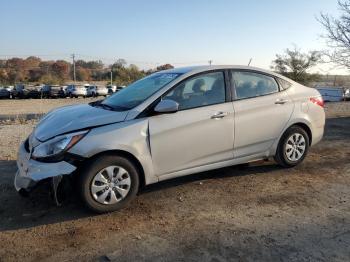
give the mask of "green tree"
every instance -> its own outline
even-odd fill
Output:
[[[45,74],[41,76],[39,80],[41,84],[42,83],[47,84],[49,85],[54,84],[61,84],[65,83],[61,79],[56,76],[49,73],[50,74]]]
[[[272,65],[271,68],[275,71],[290,78],[295,81],[304,84],[308,83],[315,80],[316,76],[312,74],[308,73],[308,70],[314,67],[320,60],[320,53],[317,51],[311,51],[307,53],[302,53],[296,46],[292,49],[286,49],[283,54],[276,54],[276,59],[272,61]]]
[[[54,75],[59,79],[63,80],[67,80],[69,77],[70,70],[70,66],[68,62],[61,60],[59,60],[55,62],[51,65],[51,73]]]
[[[90,73],[89,69],[84,68],[80,67],[79,66],[76,70],[76,76],[78,81],[89,81],[90,79]]]
[[[127,63],[125,59],[117,59],[117,60],[113,65],[114,68],[121,68],[125,67]]]

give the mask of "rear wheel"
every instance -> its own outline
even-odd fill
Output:
[[[139,179],[138,172],[134,164],[127,159],[122,157],[106,155],[95,159],[92,163],[87,166],[80,176],[78,186],[80,189],[81,197],[89,209],[93,210],[94,212],[101,213],[109,212],[118,210],[122,208],[132,200],[137,194],[139,186]]]
[[[302,162],[307,154],[309,147],[309,137],[305,130],[298,126],[293,126],[286,130],[286,131],[282,136],[279,143],[276,153],[275,157],[275,161],[280,165],[284,167],[293,167],[297,165]]]

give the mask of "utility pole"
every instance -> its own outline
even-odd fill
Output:
[[[110,85],[112,86],[113,77],[113,73],[112,69],[113,71],[113,66],[111,66],[110,77]]]
[[[73,60],[73,78],[75,84],[76,81],[76,74],[75,59],[75,54],[72,54],[71,56]]]
[[[209,60],[208,62],[211,67],[213,60]]]

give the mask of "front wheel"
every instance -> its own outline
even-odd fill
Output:
[[[276,153],[275,157],[275,161],[280,165],[284,167],[293,167],[301,163],[304,159],[307,154],[309,147],[309,137],[305,130],[298,126],[293,126],[286,130],[286,131],[282,136],[279,143]]]
[[[108,155],[97,158],[83,170],[78,181],[78,185],[81,197],[89,209],[95,212],[100,213],[115,211],[121,209],[135,197],[138,191],[139,185],[139,178],[137,169],[132,162],[125,158],[117,156]]]

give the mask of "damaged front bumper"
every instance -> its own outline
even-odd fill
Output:
[[[38,182],[45,179],[50,178],[60,177],[63,175],[71,174],[72,172],[76,170],[76,167],[68,162],[62,161],[54,163],[47,163],[36,161],[30,158],[30,153],[25,150],[24,143],[22,143],[19,149],[17,160],[17,164],[18,170],[15,177],[14,183],[15,189],[19,192],[24,190],[28,192],[31,191]]]

